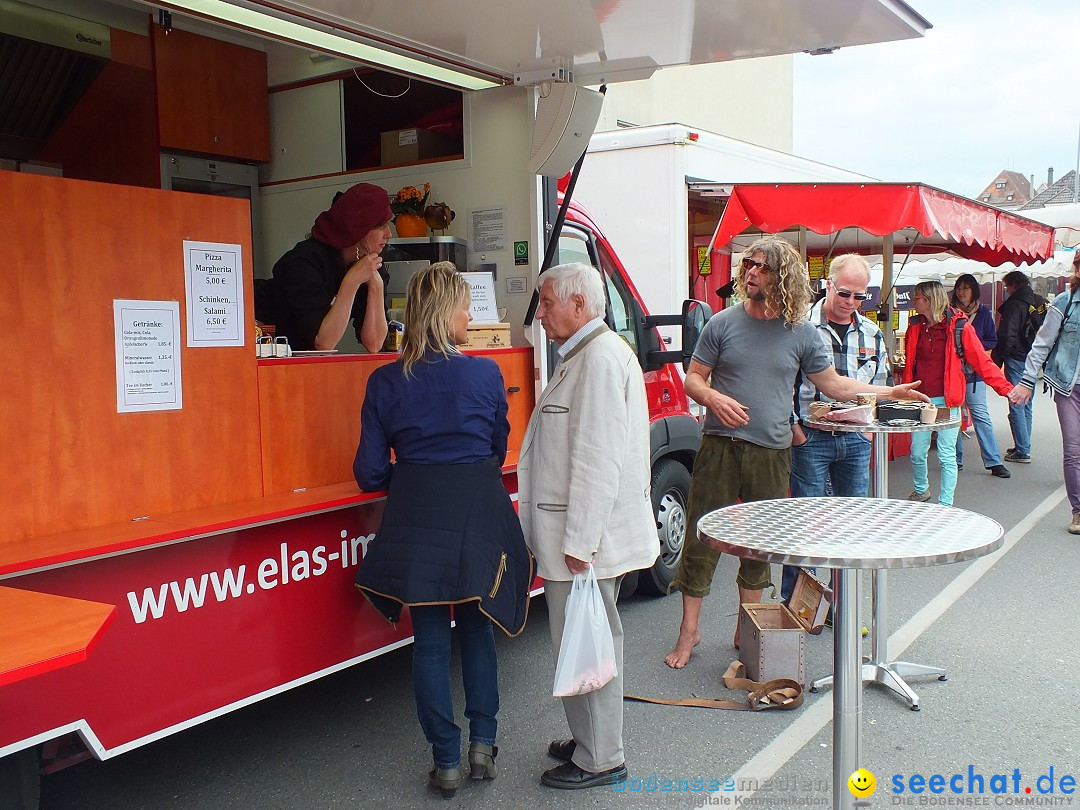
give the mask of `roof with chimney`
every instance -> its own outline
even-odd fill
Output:
[[[1069,203],[1073,203],[1077,173],[1075,170],[1070,170],[1052,184],[1040,191],[1026,203],[1019,207],[1023,209],[1040,208],[1049,205]]]
[[[984,190],[977,195],[977,200],[999,208],[1010,209],[1018,208],[1032,198],[1033,194],[1030,182],[1023,174],[1009,170],[1003,170],[998,175]]]

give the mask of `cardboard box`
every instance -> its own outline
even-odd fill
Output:
[[[451,139],[444,135],[420,127],[381,132],[381,166],[411,163],[430,158],[435,158],[455,154],[459,151]]]
[[[510,327],[509,323],[488,323],[486,324],[470,324],[468,328],[468,339],[467,348],[509,348],[511,344]]]
[[[801,570],[790,602],[792,607],[774,603],[742,604],[739,611],[740,659],[744,664],[748,678],[758,683],[785,677],[806,685],[806,636],[808,632],[816,634],[820,632],[829,606],[825,588],[812,577]]]

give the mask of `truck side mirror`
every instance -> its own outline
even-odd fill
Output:
[[[685,372],[688,368],[696,345],[705,325],[713,313],[708,305],[700,301],[690,299],[683,302],[682,315],[653,315],[645,316],[641,319],[642,337],[639,341],[639,352],[643,352],[645,361],[642,366],[647,370],[656,370],[666,363],[681,362]],[[676,351],[659,351],[648,347],[644,339],[647,333],[656,334],[652,330],[658,326],[677,326],[681,326],[682,347]]]
[[[688,371],[694,350],[706,324],[713,314],[712,309],[705,303],[697,300],[690,299],[683,301],[682,314],[682,323],[681,349],[683,370]]]

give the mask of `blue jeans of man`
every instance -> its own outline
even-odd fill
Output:
[[[986,386],[983,380],[978,380],[966,383],[965,392],[965,401],[971,416],[980,450],[983,466],[988,469],[1003,463],[995,437],[993,424],[986,405]],[[963,448],[962,439],[958,431],[956,454],[958,464],[963,462]]]
[[[866,497],[869,487],[869,465],[871,453],[871,442],[863,433],[840,433],[804,428],[807,439],[805,443],[791,448],[790,492],[793,497],[823,497],[826,493],[826,479],[831,480],[832,494],[841,497]],[[798,567],[785,565],[782,573],[781,596],[786,602],[790,597],[797,579]]]
[[[1015,405],[1010,402],[1009,409],[1009,422],[1016,450],[1018,454],[1030,455],[1031,451],[1030,441],[1032,426],[1032,404],[1030,400],[1023,405]],[[1004,374],[1009,381],[1015,385],[1021,380],[1025,365],[1024,359],[1006,357],[1004,361]]]
[[[446,605],[410,606],[414,635],[413,660],[413,681],[418,718],[426,738],[432,747],[435,767],[450,769],[457,766],[461,758],[461,731],[456,723],[450,683],[451,630],[450,621],[450,606]],[[490,745],[495,745],[499,704],[496,649],[491,621],[471,602],[453,606],[460,647],[462,676],[465,696],[465,715],[470,721],[470,741]]]

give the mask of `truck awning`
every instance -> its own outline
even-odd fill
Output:
[[[863,183],[807,183],[803,184],[742,184],[733,187],[711,242],[712,251],[721,250],[741,234],[781,233],[800,226],[821,237],[808,239],[808,252],[836,255],[843,252],[879,253],[882,237],[892,233],[896,252],[948,252],[996,266],[1006,262],[1021,264],[1054,257],[1054,227],[923,184]]]
[[[165,0],[152,4],[338,55],[387,67],[391,70],[475,89],[486,85],[468,83],[469,75],[498,84],[531,84],[563,77],[584,85],[643,79],[659,68],[804,52],[829,53],[837,48],[922,37],[931,25],[904,0],[786,0],[782,3],[762,3],[757,0],[670,0],[556,0],[552,4],[530,0],[459,0],[443,5],[395,0],[355,2],[328,0]]]

